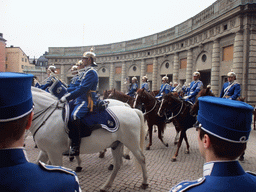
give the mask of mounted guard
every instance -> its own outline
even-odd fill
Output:
[[[56,75],[57,71],[56,70],[56,66],[53,65],[55,64],[51,65],[50,65],[47,70],[48,78],[43,81],[45,81],[47,82],[39,87],[40,88],[48,92],[49,92],[49,88],[52,84],[54,79],[55,81],[57,77]]]
[[[159,99],[160,100],[161,100],[164,94],[168,94],[171,90],[170,89],[170,85],[168,83],[168,77],[166,76],[165,75],[162,79],[162,85],[161,85],[159,93],[157,94],[155,98]]]
[[[96,104],[97,99],[96,95],[96,91],[97,85],[99,80],[97,71],[93,67],[98,65],[94,61],[97,55],[93,52],[93,48],[90,51],[83,54],[81,68],[84,68],[80,73],[78,79],[80,83],[74,90],[67,94],[63,96],[60,100],[60,102],[67,102],[71,100],[76,100],[74,108],[71,114],[71,123],[72,125],[69,132],[69,136],[71,140],[71,149],[63,153],[63,155],[72,156],[78,156],[80,151],[81,133],[81,129],[87,129],[89,133],[90,131],[88,127],[82,123],[81,119],[85,117],[88,113],[93,111],[93,105]]]
[[[134,77],[132,79],[132,84],[130,89],[128,93],[126,94],[134,98],[135,96],[135,92],[137,91],[138,87],[137,83],[137,79],[138,78]]]
[[[147,80],[148,80],[147,76],[143,76],[142,78],[142,82],[143,82],[141,86],[141,89],[143,89],[143,88],[147,91],[149,92],[150,90],[149,91],[149,86]]]
[[[224,83],[223,87],[221,91],[220,98],[223,98],[233,100],[237,100],[237,99],[240,95],[241,90],[240,85],[236,80],[235,82],[236,78],[236,74],[232,71],[227,74],[228,78],[228,82]]]
[[[197,71],[193,73],[193,77],[194,81],[191,82],[189,90],[188,95],[182,98],[189,102],[195,103],[195,100],[197,95],[203,87],[203,85],[202,81],[199,80],[200,77],[200,73]]]

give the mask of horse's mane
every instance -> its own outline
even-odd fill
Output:
[[[138,89],[137,92],[138,93],[143,91],[143,94],[144,92],[147,96],[148,97],[152,99],[155,99],[155,97],[143,88],[142,89]]]
[[[50,104],[48,103],[53,103],[54,101],[58,101],[58,98],[43,90],[32,86],[31,88],[33,99],[34,100],[38,98],[42,103],[45,103],[45,105]]]
[[[113,89],[110,94],[113,94],[114,97],[115,95],[122,98],[125,98],[132,99],[130,98],[135,99],[131,97],[132,96],[127,95],[124,93],[120,91],[118,91],[114,89]]]

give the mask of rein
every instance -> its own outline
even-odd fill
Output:
[[[157,102],[155,99],[155,103],[152,109],[142,115],[145,115],[151,112],[155,109]]]
[[[36,134],[39,130],[45,123],[53,113],[53,112],[57,111],[55,110],[63,107],[59,107],[58,104],[60,102],[56,102],[58,103],[56,104],[54,109],[40,125],[35,131],[33,134],[33,138],[34,138]],[[37,115],[36,117],[31,120],[33,121],[43,114],[47,112],[55,103],[54,101],[54,103],[50,105],[50,106],[43,110],[38,112],[39,113],[34,114]]]
[[[172,112],[172,116],[167,119],[167,116],[165,112],[165,114],[167,121],[170,121],[174,118],[178,116],[181,112],[183,108],[184,102],[181,101],[181,106],[179,111],[174,117]],[[159,111],[162,109],[162,105],[164,100],[163,98],[160,106]],[[179,105],[178,103],[175,107],[174,105],[174,108]]]

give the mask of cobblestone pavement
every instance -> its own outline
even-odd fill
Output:
[[[202,168],[205,160],[199,154],[197,142],[197,131],[193,128],[189,129],[187,133],[190,146],[190,154],[185,154],[186,147],[185,142],[183,142],[176,162],[171,162],[171,158],[175,152],[176,148],[173,143],[176,132],[172,124],[168,125],[164,135],[164,140],[169,143],[169,148],[165,147],[159,140],[156,133],[153,134],[153,145],[149,151],[144,151],[146,158],[146,162],[148,174],[148,180],[149,186],[146,190],[142,190],[140,186],[142,182],[142,173],[135,171],[132,160],[123,160],[123,164],[116,177],[112,186],[109,190],[111,192],[127,192],[138,191],[167,192],[174,185],[183,180],[192,180],[202,177]],[[111,172],[108,167],[112,161],[111,151],[108,148],[106,155],[103,159],[99,159],[98,154],[81,155],[83,171],[77,174],[83,191],[93,192],[94,191],[99,191],[99,187],[105,183]],[[240,163],[244,169],[256,172],[256,152],[255,148],[256,138],[256,131],[253,130],[250,137],[245,156],[245,161]],[[31,162],[36,162],[36,160],[39,150],[33,147],[35,146],[31,135],[26,140],[26,149],[28,157]],[[74,162],[70,162],[68,158],[64,156],[63,161],[63,166],[74,169],[78,163]],[[149,142],[147,140],[145,144]]]

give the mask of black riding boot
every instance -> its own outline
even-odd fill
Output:
[[[70,129],[69,136],[71,140],[71,146],[69,150],[63,153],[63,155],[68,156],[79,156],[80,145],[81,139],[80,133],[82,126],[82,124],[80,120],[79,119],[72,122],[72,129]]]

